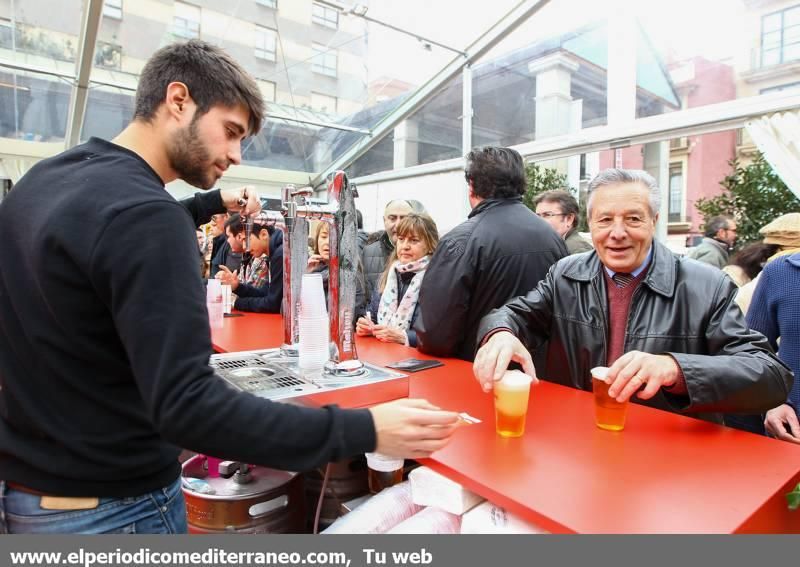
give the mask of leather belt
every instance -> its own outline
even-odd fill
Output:
[[[71,510],[85,510],[97,508],[100,500],[98,497],[69,497],[59,496],[32,489],[14,482],[7,482],[6,483],[8,488],[40,497],[39,505],[42,509],[66,511]]]
[[[47,493],[33,489],[27,487],[11,481],[7,481],[6,486],[11,489],[30,494],[40,496],[52,496],[52,494]]]

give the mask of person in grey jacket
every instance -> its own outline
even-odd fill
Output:
[[[785,403],[792,384],[792,373],[774,354],[764,336],[748,328],[734,298],[737,287],[723,272],[677,256],[653,239],[659,208],[659,194],[653,177],[642,171],[612,169],[603,171],[591,182],[588,214],[596,252],[568,257],[557,263],[544,281],[524,297],[519,297],[482,319],[479,333],[480,347],[474,363],[475,377],[489,391],[513,359],[521,364],[526,374],[537,375],[529,351],[549,340],[546,377],[559,383],[586,390],[591,390],[590,368],[609,365],[610,394],[621,402],[632,399],[663,409],[679,412],[759,413]],[[719,415],[706,416],[720,423]]]
[[[366,297],[370,297],[374,290],[378,288],[379,281],[386,267],[387,261],[393,250],[396,237],[395,229],[398,222],[407,216],[413,209],[410,203],[404,200],[393,200],[386,204],[383,218],[385,230],[376,234],[367,242],[362,251],[362,261],[366,283]]]
[[[687,257],[703,262],[721,269],[728,263],[729,252],[735,243],[737,235],[737,224],[731,217],[720,215],[709,219],[705,226],[705,236],[701,244],[688,251]]]

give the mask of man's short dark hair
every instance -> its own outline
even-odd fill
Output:
[[[188,42],[170,44],[158,50],[147,62],[140,76],[136,94],[134,118],[149,122],[153,119],[160,105],[165,102],[167,87],[172,82],[184,83],[197,107],[196,120],[215,106],[232,107],[240,104],[246,107],[249,113],[249,135],[258,134],[265,110],[262,95],[256,82],[233,58],[220,48],[200,40],[192,40]]]
[[[717,233],[720,229],[727,229],[732,221],[732,218],[726,215],[718,215],[710,218],[705,224],[705,236],[711,238],[715,237]]]
[[[525,193],[526,185],[524,163],[520,154],[514,150],[507,148],[489,146],[474,149],[467,154],[466,159],[465,176],[468,182],[472,182],[472,188],[475,195],[484,199],[492,198],[505,199],[519,197]]]
[[[236,236],[244,230],[244,225],[242,221],[241,217],[239,213],[232,213],[229,217],[224,223],[225,229],[229,230],[231,235]]]
[[[574,214],[576,225],[579,215],[579,204],[573,195],[567,191],[563,190],[552,190],[537,194],[533,200],[534,209],[540,202],[549,202],[558,204],[563,214],[565,215]]]
[[[361,230],[362,228],[363,230],[363,216],[360,210],[356,209],[356,213],[357,229]]]

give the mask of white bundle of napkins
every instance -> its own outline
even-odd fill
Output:
[[[409,478],[413,503],[420,506],[432,506],[453,514],[461,515],[478,504],[485,499],[466,489],[458,483],[449,479],[427,467],[418,467],[409,473]]]

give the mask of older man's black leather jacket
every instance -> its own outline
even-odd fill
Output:
[[[633,296],[627,324],[624,351],[636,350],[656,354],[668,353],[675,358],[685,376],[688,396],[676,396],[662,391],[646,404],[674,411],[737,413],[760,413],[784,403],[792,384],[792,373],[773,353],[764,336],[748,328],[739,307],[733,302],[736,286],[723,272],[695,261],[676,256],[661,244],[654,242],[652,259],[646,275]],[[607,352],[608,306],[603,267],[595,251],[567,257],[558,262],[536,289],[483,317],[478,335],[481,339],[494,329],[507,327],[531,350],[549,339],[547,369],[541,374],[546,380],[586,390],[591,390],[590,368],[605,365]]]

